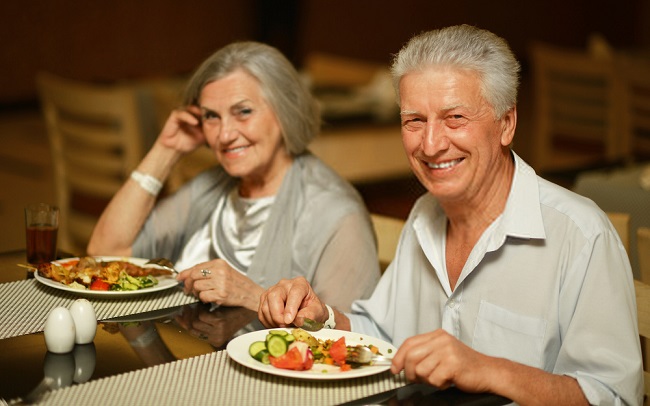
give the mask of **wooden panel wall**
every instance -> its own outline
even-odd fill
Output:
[[[33,78],[37,70],[49,70],[58,74],[79,79],[114,80],[187,73],[215,49],[233,40],[246,39],[264,40],[282,49],[297,65],[309,51],[321,51],[389,63],[390,58],[410,36],[424,30],[460,23],[469,23],[490,29],[505,37],[523,60],[526,56],[526,46],[532,38],[570,46],[583,46],[590,32],[601,31],[616,47],[650,46],[650,2],[643,0],[618,0],[615,7],[595,7],[593,0],[500,0],[496,1],[456,0],[452,3],[439,0],[254,0],[121,0],[89,2],[71,0],[0,1],[0,107],[36,99]]]

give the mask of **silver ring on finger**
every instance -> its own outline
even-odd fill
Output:
[[[200,271],[201,273],[204,278],[211,274],[211,271],[208,269],[203,269]]]

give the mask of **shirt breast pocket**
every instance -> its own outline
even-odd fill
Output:
[[[504,358],[527,365],[539,368],[543,367],[542,362],[543,347],[546,324],[545,320],[519,314],[487,302],[481,301],[473,339],[473,348],[478,351],[487,355]]]

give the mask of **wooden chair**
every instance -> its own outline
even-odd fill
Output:
[[[400,219],[372,213],[371,218],[376,234],[378,246],[378,256],[382,273],[386,269],[394,257],[401,233],[403,227],[405,222]]]
[[[637,291],[637,303],[639,323],[639,327],[644,358],[644,371],[650,371],[650,290],[649,286],[650,282],[650,228],[646,227],[639,227],[637,230],[637,251],[639,266],[639,280],[634,281]],[[650,382],[649,373],[645,372],[645,392],[646,398],[644,404],[648,405],[648,396],[650,396]]]
[[[47,73],[39,73],[36,79],[52,152],[56,197],[60,209],[59,248],[77,254],[83,254],[95,224],[104,207],[120,187],[141,159],[143,154],[136,99],[133,89],[125,85],[97,85],[66,79]]]
[[[650,56],[643,57],[628,55],[618,55],[619,66],[623,83],[622,103],[623,107],[622,116],[622,135],[625,142],[624,147],[631,161],[647,160],[650,156]]]
[[[541,43],[534,43],[530,50],[533,78],[536,128],[533,163],[538,171],[553,171],[572,170],[621,161],[624,157],[623,141],[620,132],[620,104],[621,82],[613,57],[602,56],[597,57],[584,50],[576,50],[564,49]]]
[[[650,341],[650,285],[640,281],[634,280],[635,286],[637,306],[637,312],[639,331],[642,341],[646,343]],[[648,401],[650,398],[650,365],[648,365],[648,355],[646,352],[644,360],[644,405],[648,405]],[[648,346],[641,347],[646,351],[648,350]]]
[[[630,253],[630,215],[626,213],[616,212],[606,212],[607,215],[610,221],[618,233],[622,243],[629,257]]]
[[[639,271],[640,275],[639,279],[646,284],[650,284],[650,227],[639,227],[637,230],[637,250],[639,265]]]

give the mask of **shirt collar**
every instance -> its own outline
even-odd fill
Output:
[[[500,228],[505,235],[520,238],[532,239],[536,238],[543,239],[546,237],[543,223],[539,194],[539,186],[537,176],[534,170],[515,153],[512,152],[515,163],[515,169],[511,188],[504,211],[501,217]]]
[[[489,228],[488,251],[498,250],[508,236],[517,238],[530,239],[542,239],[546,238],[542,217],[537,176],[534,170],[513,151],[511,151],[514,160],[515,166],[511,187],[504,211]],[[436,224],[435,228],[438,239],[444,236],[446,217],[444,212],[433,196],[427,195],[419,204],[428,205],[430,209],[420,211],[414,222],[416,226],[420,225],[426,228],[428,224]]]
[[[525,239],[546,239],[541,209],[538,178],[534,170],[513,151],[511,151],[514,160],[515,166],[511,187],[504,211],[488,229],[489,238],[488,247],[489,251],[498,249],[508,236]],[[443,238],[445,231],[446,215],[434,197],[427,193],[416,205],[429,208],[422,210],[417,210],[417,214],[414,220],[414,227],[425,229],[434,224],[435,238]]]

